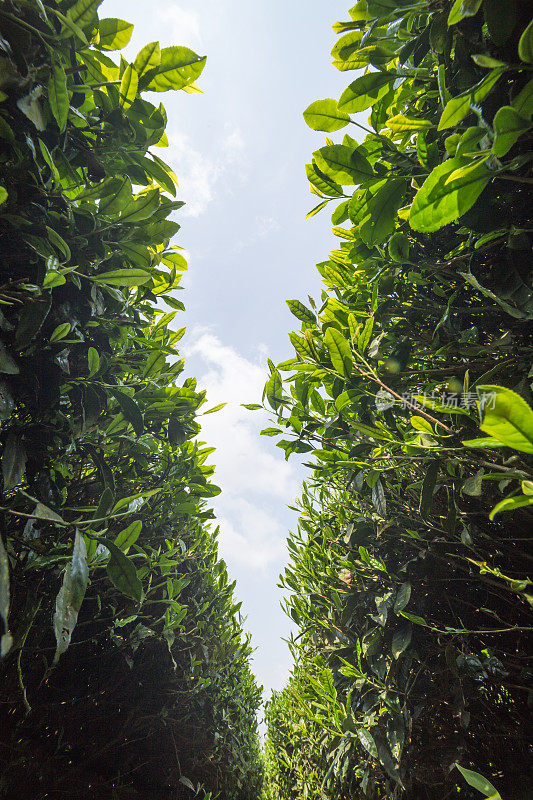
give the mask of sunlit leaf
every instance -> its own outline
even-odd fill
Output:
[[[304,119],[309,127],[314,130],[330,132],[336,131],[346,126],[350,121],[349,115],[337,107],[337,103],[333,98],[320,101],[316,101],[309,106],[303,113]]]
[[[132,35],[134,26],[130,23],[118,18],[104,18],[99,21],[98,28],[98,47],[107,50],[114,50],[121,49],[127,45]]]
[[[162,48],[160,62],[148,86],[151,91],[161,92],[173,89],[180,89],[196,80],[202,72],[206,62],[206,57],[201,57],[188,48],[175,46]]]

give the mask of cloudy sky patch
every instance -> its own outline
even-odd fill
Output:
[[[296,514],[287,509],[297,495],[304,471],[294,456],[287,462],[273,439],[259,436],[259,430],[270,425],[267,413],[246,411],[240,404],[259,402],[267,375],[266,355],[276,363],[293,355],[287,334],[301,324],[290,315],[284,300],[297,297],[306,303],[308,293],[320,299],[321,285],[314,266],[336,245],[327,211],[306,222],[305,215],[317,202],[309,192],[304,166],[325,138],[306,127],[301,113],[314,100],[341,95],[347,78],[330,66],[329,52],[335,39],[330,25],[346,16],[345,0],[176,0],[104,0],[105,15],[131,21],[136,27],[124,56],[132,62],[143,44],[157,39],[163,47],[182,44],[208,59],[198,84],[204,94],[171,93],[147,94],[148,101],[165,104],[170,147],[156,152],[175,169],[179,183],[178,198],[187,204],[173,216],[182,226],[173,243],[187,248],[191,264],[179,296],[187,310],[173,321],[177,328],[187,325],[188,332],[182,341],[188,375],[197,376],[199,388],[206,388],[210,407],[227,401],[224,411],[203,417],[202,439],[217,449],[210,459],[217,467],[215,480],[224,490],[214,504],[221,530],[220,549],[237,584],[236,593],[257,648],[252,669],[266,689],[282,687],[291,662],[285,642],[292,625],[280,608],[278,577],[288,561],[284,537],[296,524]]]
[[[249,411],[242,406],[242,402],[260,403],[265,377],[265,369],[258,358],[256,363],[244,358],[232,347],[225,345],[212,333],[199,330],[192,333],[184,351],[188,362],[194,357],[198,384],[207,391],[208,402],[206,408],[227,402],[221,411],[201,417],[202,431],[201,438],[217,449],[211,460],[216,464],[215,481],[224,490],[213,502],[221,530],[221,554],[229,562],[265,571],[284,554],[286,532],[284,514],[287,498],[297,496],[298,482],[293,464],[285,461],[282,452],[272,447],[272,440],[258,437],[260,429],[269,425],[269,415],[263,411]]]

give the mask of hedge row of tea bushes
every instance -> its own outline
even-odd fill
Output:
[[[293,357],[272,369],[264,391],[277,420],[264,434],[277,437],[286,454],[304,453],[310,471],[299,504],[299,527],[289,539],[290,562],[281,581],[287,593],[287,610],[299,629],[291,644],[296,666],[285,690],[274,694],[267,707],[267,796],[273,800],[309,798],[442,800],[453,797],[525,800],[531,796],[532,629],[533,413],[530,406],[533,302],[531,290],[533,39],[530,4],[509,0],[360,0],[334,28],[340,36],[332,51],[335,66],[351,81],[339,99],[317,100],[303,114],[310,128],[332,134],[305,169],[318,204],[309,215],[328,209],[339,245],[317,266],[325,287],[319,301],[288,301],[301,327],[290,335]]]
[[[173,319],[184,308],[176,293],[186,263],[179,247],[169,244],[178,230],[175,174],[158,154],[166,144],[166,115],[158,93],[170,90],[193,92],[206,60],[186,48],[146,44],[132,62],[112,57],[128,43],[134,26],[120,19],[98,18],[99,0],[6,0],[0,6],[0,433],[2,477],[0,548],[1,687],[0,700],[0,795],[15,798],[128,798],[197,797],[247,800],[257,797],[262,771],[254,716],[261,696],[249,669],[250,644],[244,633],[224,564],[218,559],[208,500],[220,491],[211,481],[210,450],[196,439],[206,398],[193,379],[180,379],[184,364],[176,347],[185,330]]]

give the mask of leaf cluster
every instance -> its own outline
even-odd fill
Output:
[[[166,111],[155,94],[169,90],[194,91],[206,59],[184,47],[161,48],[156,41],[144,46],[131,63],[108,55],[127,45],[134,26],[120,19],[99,18],[99,0],[11,0],[0,7],[2,53],[0,59],[1,216],[0,225],[0,434],[2,477],[0,551],[0,601],[3,697],[1,727],[11,755],[3,759],[2,790],[20,797],[35,797],[35,791],[66,792],[79,797],[144,796],[174,787],[187,795],[201,781],[211,794],[251,799],[261,778],[254,714],[261,698],[249,669],[250,648],[224,564],[218,559],[209,500],[221,491],[212,483],[211,449],[198,440],[205,397],[193,378],[184,379],[178,344],[185,330],[172,321],[184,309],[177,290],[187,261],[172,240],[180,226],[173,218],[183,203],[176,199],[177,177],[154,149],[166,146]]]
[[[314,102],[303,115],[313,129],[334,133],[354,124],[338,143],[328,138],[305,169],[311,190],[321,200],[310,216],[329,206],[337,246],[317,268],[325,286],[319,302],[287,302],[301,327],[289,335],[293,356],[271,369],[264,396],[276,415],[275,428],[266,429],[288,456],[302,454],[311,473],[296,507],[300,514],[298,530],[289,536],[290,563],[283,577],[287,611],[300,630],[291,643],[297,665],[288,685],[268,706],[267,770],[283,799],[307,795],[314,797],[438,799],[458,791],[462,797],[475,797],[453,766],[485,775],[505,797],[522,797],[529,776],[530,646],[532,592],[528,557],[532,512],[531,308],[531,21],[523,4],[496,0],[427,3],[360,0],[334,29],[340,36],[331,53],[337,69],[357,74],[339,99]],[[303,751],[310,765],[306,770],[291,749],[292,735],[307,728],[314,731]],[[513,733],[501,734],[510,719]]]

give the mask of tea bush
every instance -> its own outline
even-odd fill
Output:
[[[480,786],[509,798],[527,798],[530,772],[532,583],[529,577],[533,495],[533,413],[531,403],[531,116],[533,109],[533,25],[527,4],[492,0],[422,1],[360,0],[333,29],[341,36],[331,51],[336,68],[357,74],[339,98],[316,101],[303,114],[310,128],[330,134],[349,129],[339,142],[328,137],[305,168],[312,192],[320,201],[308,216],[330,208],[337,247],[317,267],[325,287],[319,302],[287,302],[301,327],[290,335],[294,356],[272,368],[264,393],[277,421],[266,431],[287,454],[307,454],[310,473],[299,502],[299,527],[289,538],[290,563],[281,581],[289,596],[286,609],[300,630],[291,643],[297,666],[286,688],[268,703],[267,773],[272,797],[440,799],[455,796],[478,798]]]
[[[187,48],[147,44],[130,64],[119,52],[129,41],[133,26],[120,19],[98,18],[99,0],[7,0],[0,6],[0,203],[0,435],[3,481],[0,541],[1,693],[2,762],[0,788],[5,797],[149,798],[206,796],[247,800],[256,797],[262,777],[255,714],[261,696],[248,667],[250,649],[224,563],[219,560],[209,501],[217,492],[208,460],[212,450],[197,439],[206,396],[193,379],[179,379],[184,367],[177,345],[185,330],[172,322],[183,306],[176,294],[186,262],[179,247],[170,243],[180,227],[173,217],[182,204],[176,197],[176,176],[154,149],[166,146],[166,112],[157,94],[171,89],[193,92],[206,60]]]

